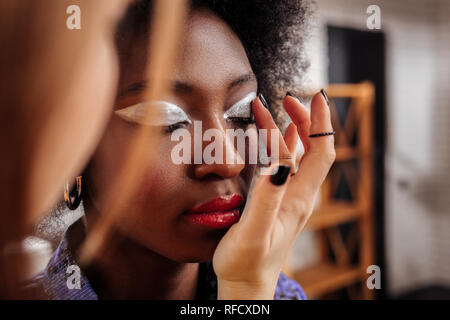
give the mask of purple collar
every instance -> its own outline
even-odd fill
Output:
[[[73,239],[80,236],[74,229],[84,228],[81,218],[69,227],[58,247],[50,259],[48,264],[44,270],[29,281],[42,288],[47,299],[60,300],[98,300],[99,298],[90,283],[82,269],[80,269],[80,289],[75,288],[70,289],[68,283],[69,278],[73,271],[69,268],[77,265],[70,243],[74,241],[82,241],[82,239]],[[196,300],[217,300],[217,280],[211,262],[206,263],[200,263],[199,279]],[[306,300],[306,296],[299,284],[282,273],[280,273],[275,292],[274,300]]]

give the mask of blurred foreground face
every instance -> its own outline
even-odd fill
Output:
[[[158,108],[156,113],[169,115],[165,118],[150,119],[148,124],[156,128],[152,137],[156,142],[144,152],[147,160],[137,183],[137,192],[122,211],[118,232],[133,243],[173,260],[181,262],[197,262],[210,260],[217,245],[229,227],[237,221],[245,203],[250,183],[254,170],[254,165],[238,164],[174,163],[170,153],[179,142],[171,140],[172,134],[184,129],[194,136],[194,121],[201,121],[203,132],[212,128],[222,133],[227,129],[253,129],[256,137],[256,127],[251,117],[251,101],[256,94],[257,84],[245,51],[240,40],[225,22],[209,11],[195,10],[191,15],[184,34],[179,57],[172,80],[174,86],[162,102],[155,104],[143,102],[146,79],[144,71],[146,67],[148,38],[143,35],[134,35],[135,41],[127,53],[122,54],[119,93],[116,103],[116,111],[128,110],[130,116],[126,119],[116,114],[112,118],[87,172],[88,196],[101,215],[109,215],[102,211],[108,187],[113,183],[118,183],[116,176],[124,162],[128,146],[145,119],[139,116],[144,112],[138,108]],[[214,221],[208,220],[203,212],[226,211],[221,218]],[[203,218],[196,219],[196,214],[202,214]],[[232,144],[230,152],[237,153]]]
[[[75,176],[81,172],[99,140],[112,111],[118,75],[118,65],[114,44],[114,34],[118,20],[124,12],[128,0],[111,0],[51,1],[33,1],[32,21],[34,25],[30,26],[29,36],[34,40],[31,46],[34,50],[23,64],[29,72],[23,80],[30,100],[28,104],[35,114],[33,135],[34,145],[32,149],[32,164],[28,196],[29,211],[34,213],[33,220],[62,198],[64,181],[68,180],[72,182]],[[81,29],[70,30],[65,24],[72,14],[66,12],[67,8],[76,3],[81,11]]]

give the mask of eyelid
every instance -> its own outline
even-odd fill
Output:
[[[182,122],[192,123],[187,115],[182,108],[172,103],[164,101],[150,101],[146,102],[143,102],[127,107],[115,111],[115,114],[127,121],[145,125],[158,126],[167,126],[176,124]],[[151,116],[147,116],[147,112],[151,112]]]
[[[224,117],[225,119],[232,118],[251,118],[252,114],[251,103],[256,97],[256,92],[251,92],[246,96],[242,99],[233,105],[224,113]]]

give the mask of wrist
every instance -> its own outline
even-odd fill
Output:
[[[218,279],[218,300],[272,300],[274,296],[275,292],[275,288],[272,284],[266,283],[256,283],[237,281],[233,281]]]

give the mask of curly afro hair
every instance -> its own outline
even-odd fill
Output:
[[[284,112],[279,108],[280,102],[287,90],[297,89],[303,82],[303,77],[310,65],[304,49],[304,45],[307,39],[310,19],[314,6],[312,0],[191,0],[191,9],[204,8],[209,9],[220,17],[228,24],[241,40],[257,79],[259,89],[271,106],[271,112],[280,127],[284,121]],[[137,0],[128,9],[126,14],[119,25],[116,37],[116,42],[120,52],[125,50],[132,45],[133,35],[147,33],[152,5],[152,0]]]

